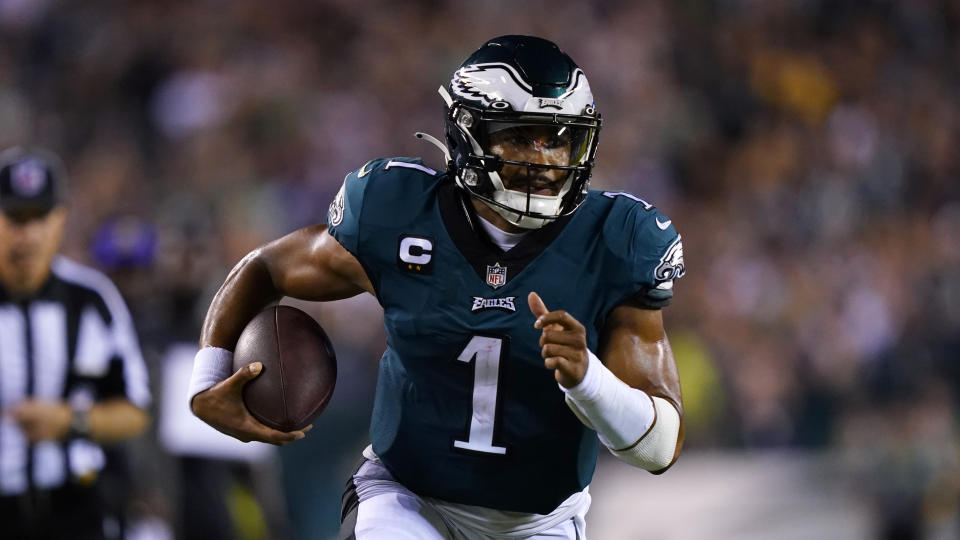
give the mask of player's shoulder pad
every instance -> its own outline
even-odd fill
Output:
[[[604,225],[604,236],[608,249],[631,270],[633,283],[638,293],[644,294],[650,306],[666,305],[672,295],[672,281],[685,275],[682,240],[671,219],[646,200],[624,191],[591,192],[605,214]]]
[[[344,182],[329,208],[327,223],[330,233],[336,238],[349,250],[354,251],[361,224],[378,215],[383,214],[396,221],[398,217],[396,212],[408,207],[406,203],[422,194],[435,184],[440,173],[424,164],[420,158],[400,157],[373,159],[346,175]]]

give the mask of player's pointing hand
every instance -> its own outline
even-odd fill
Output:
[[[535,291],[528,294],[528,303],[532,314],[536,317],[534,327],[543,330],[540,339],[541,353],[545,360],[545,367],[554,370],[555,379],[563,386],[569,388],[577,385],[584,378],[588,364],[586,333],[584,326],[565,310],[549,311],[540,297]]]

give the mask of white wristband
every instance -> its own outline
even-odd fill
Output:
[[[192,400],[194,396],[230,376],[233,372],[233,352],[222,348],[214,347],[204,347],[199,350],[195,356],[188,394],[188,402]]]
[[[602,442],[611,449],[623,449],[633,445],[646,434],[656,417],[652,399],[645,392],[631,387],[615,376],[599,359],[592,351],[588,351],[589,364],[584,379],[577,385],[571,388],[560,387],[566,395],[567,404],[587,426],[597,431]]]

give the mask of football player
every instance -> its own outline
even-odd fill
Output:
[[[374,159],[348,175],[328,212],[328,224],[306,227],[253,251],[234,268],[213,301],[205,321],[191,389],[192,411],[212,426],[239,439],[284,444],[303,437],[304,431],[278,432],[255,421],[242,405],[240,389],[261,370],[258,362],[231,375],[231,353],[247,321],[282,295],[323,302],[367,292],[376,296],[384,310],[388,347],[381,360],[368,448],[344,498],[341,538],[425,539],[490,537],[583,538],[599,441],[621,460],[658,474],[674,463],[684,442],[679,379],[659,310],[671,299],[673,281],[684,274],[681,240],[669,219],[644,200],[625,192],[588,190],[601,123],[585,73],[552,42],[529,36],[502,36],[489,41],[467,59],[440,92],[446,106],[446,144],[426,134],[417,134],[442,148],[448,165],[442,172],[409,158]]]

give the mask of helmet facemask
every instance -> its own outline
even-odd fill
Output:
[[[480,108],[456,102],[448,111],[447,128],[448,144],[454,149],[457,184],[474,197],[486,204],[510,223],[525,229],[539,228],[575,211],[585,198],[596,150],[600,119],[591,105],[585,108],[584,114],[574,115],[515,112],[503,107]]]

